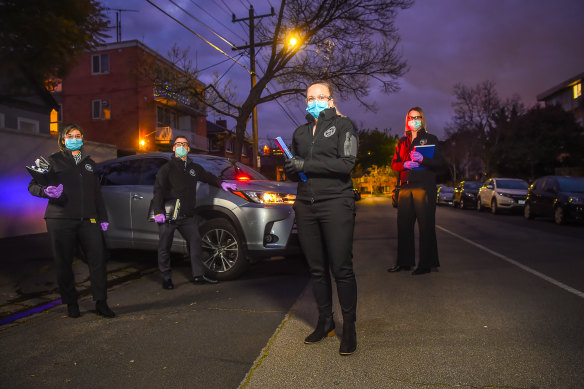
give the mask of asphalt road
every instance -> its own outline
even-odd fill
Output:
[[[316,321],[315,306],[301,260],[277,260],[256,264],[244,278],[214,286],[195,286],[187,283],[188,267],[181,263],[175,275],[177,290],[163,291],[155,272],[110,289],[110,302],[119,316],[111,320],[99,318],[90,312],[93,306],[89,299],[81,300],[82,318],[66,319],[62,305],[0,329],[0,388],[122,387],[127,388],[346,388],[584,388],[584,312],[584,226],[558,226],[547,220],[528,221],[517,215],[496,215],[439,207],[436,217],[441,266],[438,272],[415,277],[406,272],[388,274],[385,269],[394,263],[396,249],[395,212],[387,198],[367,198],[358,203],[354,253],[359,295],[357,328],[359,347],[354,356],[338,356],[338,336],[308,347],[301,342]]]

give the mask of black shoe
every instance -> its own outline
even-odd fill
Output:
[[[355,322],[350,321],[343,323],[343,331],[339,351],[340,355],[347,356],[345,355],[350,355],[356,351],[357,345],[356,335]]]
[[[116,316],[114,312],[110,309],[106,301],[104,300],[98,300],[96,303],[96,312],[97,314],[106,318],[112,318]]]
[[[171,279],[168,279],[163,281],[162,288],[165,289],[169,290],[174,289],[174,285]]]
[[[327,317],[319,317],[318,323],[314,332],[307,336],[304,341],[305,344],[311,344],[319,342],[327,337],[331,337],[335,335],[335,327],[334,320],[332,314]]]
[[[219,281],[208,277],[204,275],[200,276],[198,276],[194,277],[192,281],[193,283],[198,285],[203,284],[215,284],[219,283]]]
[[[431,272],[431,268],[419,267],[412,272],[412,275],[417,275],[426,274]]]
[[[67,307],[68,316],[72,318],[77,318],[81,316],[80,311],[78,304],[79,303],[71,303],[73,304],[68,304]]]
[[[396,265],[386,270],[389,272],[400,272],[398,271],[404,270],[409,271],[411,268],[411,266],[404,266]]]

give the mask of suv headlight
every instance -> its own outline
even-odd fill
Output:
[[[501,192],[497,192],[498,195],[503,197],[510,198],[511,198],[509,194],[507,193]]]
[[[240,190],[231,192],[247,200],[255,203],[264,204],[293,204],[296,198],[295,194],[280,193],[274,192],[253,191],[249,190]]]

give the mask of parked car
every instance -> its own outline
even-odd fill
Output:
[[[441,185],[437,190],[437,195],[436,204],[439,205],[445,204],[449,205],[453,205],[454,189],[455,188]]]
[[[489,208],[493,214],[499,213],[500,210],[506,210],[523,209],[527,195],[529,185],[523,179],[507,178],[491,178],[484,183],[479,190],[477,197],[477,210],[482,212],[485,208]]]
[[[479,188],[481,187],[481,182],[477,181],[462,181],[457,184],[454,190],[453,201],[453,206],[462,208],[460,209],[469,208],[476,208],[476,200]]]
[[[584,177],[558,176],[547,176],[536,179],[530,187],[528,193],[524,210],[524,218],[531,219],[538,216],[552,217],[557,224],[564,224],[570,221],[584,221]]]
[[[199,181],[197,187],[197,210],[201,220],[200,231],[202,240],[203,262],[210,274],[221,280],[236,278],[244,272],[252,257],[282,255],[299,252],[292,205],[296,196],[296,183],[268,180],[259,173],[245,165],[222,157],[190,154],[191,159],[223,180],[237,183],[238,190],[231,193]],[[151,153],[124,157],[102,162],[98,166],[103,195],[111,227],[104,235],[108,249],[135,249],[158,250],[158,229],[155,223],[147,221],[147,214],[153,194],[153,187],[157,170],[170,159],[172,153]],[[172,252],[186,254],[188,250],[185,240],[177,232],[172,247]]]
[[[356,201],[360,201],[362,197],[360,191],[358,189],[354,188],[353,190],[354,196],[354,200]]]

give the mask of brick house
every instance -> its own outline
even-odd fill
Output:
[[[208,154],[220,156],[233,159],[235,150],[235,132],[228,129],[226,120],[218,120],[214,123],[207,121],[206,130],[207,128],[208,146]],[[242,146],[241,162],[252,167],[252,141],[249,139],[244,139],[244,142]]]
[[[170,142],[178,135],[187,137],[194,152],[208,152],[208,144],[206,134],[206,107],[183,96],[169,93],[163,84],[153,82],[155,77],[147,75],[155,68],[169,69],[177,74],[182,74],[181,70],[157,53],[138,41],[131,40],[122,42],[105,44],[93,51],[84,53],[77,64],[62,81],[61,102],[63,123],[76,123],[84,129],[88,140],[117,145],[120,154],[131,154],[137,152],[168,150]],[[195,88],[202,89],[203,85],[197,81],[193,81]]]

